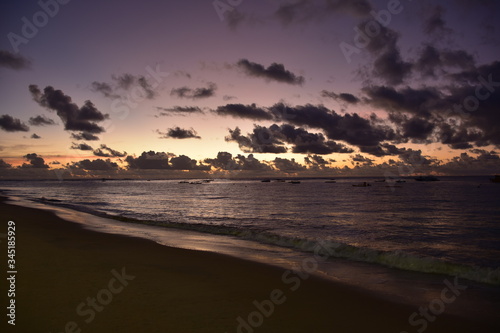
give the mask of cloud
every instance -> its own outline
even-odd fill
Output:
[[[350,104],[356,104],[360,102],[359,98],[349,93],[343,93],[337,94],[333,92],[330,92],[326,90],[322,90],[321,95],[322,97],[326,97],[334,99],[338,101],[343,102]]]
[[[12,168],[12,165],[6,162],[2,159],[0,159],[0,169],[5,169]]]
[[[243,155],[238,154],[237,156],[233,157],[231,153],[225,152],[219,152],[216,158],[211,159],[209,158],[204,161],[206,163],[216,168],[221,170],[232,171],[238,170],[257,171],[270,171],[271,167],[267,164],[256,159],[253,154],[250,154],[246,157]]]
[[[379,79],[390,85],[397,85],[402,83],[410,76],[412,69],[412,63],[404,61],[399,50],[398,43],[400,37],[399,33],[385,26],[378,24],[378,32],[373,37],[367,38],[364,48],[369,52],[373,60],[369,65],[362,68],[359,72],[367,77]],[[359,23],[356,28],[363,32],[368,32],[373,31],[373,20],[367,19]]]
[[[295,173],[297,172],[306,170],[306,168],[302,165],[296,162],[295,159],[288,159],[276,157],[273,162],[274,167],[279,171],[281,172],[288,173]]]
[[[23,156],[28,162],[29,160],[29,164],[24,163],[21,167],[22,168],[34,168],[45,169],[50,167],[45,163],[45,162],[43,158],[35,153],[31,153],[24,156]]]
[[[299,0],[297,1],[288,1],[280,5],[278,9],[274,12],[273,16],[281,22],[285,26],[293,24],[301,24],[319,20],[325,17],[329,14],[348,14],[357,17],[367,17],[373,8],[368,0],[323,0],[319,1],[311,0]]]
[[[15,54],[8,51],[2,50],[0,50],[0,67],[3,67],[15,70],[18,70],[27,69],[31,67],[31,63],[30,61],[19,54]]]
[[[446,23],[443,17],[445,12],[444,8],[440,5],[432,6],[432,9],[428,9],[429,16],[425,19],[423,27],[425,34],[429,35],[433,35],[443,37],[443,35],[452,33],[452,30],[446,26]]]
[[[93,151],[93,153],[95,156],[104,157],[123,157],[127,156],[127,153],[125,152],[120,152],[113,149],[112,149],[104,144],[101,144],[100,148],[97,149]]]
[[[157,153],[153,151],[143,152],[139,157],[127,156],[125,160],[128,164],[129,169],[169,169],[169,157],[166,153],[162,152]]]
[[[363,156],[364,155],[359,154],[355,154],[357,155],[351,156],[351,160],[355,163],[353,164],[372,165],[374,160]]]
[[[120,95],[114,93],[114,91],[113,87],[109,84],[104,82],[100,82],[94,81],[91,85],[91,90],[95,92],[99,92],[103,94],[105,97],[113,99],[120,98]]]
[[[307,0],[300,0],[293,2],[288,2],[280,5],[280,6],[274,13],[274,17],[276,18],[285,26],[292,24],[300,23],[304,23],[309,21],[318,15],[318,7],[313,1]]]
[[[320,154],[343,153],[351,153],[352,149],[348,148],[344,145],[326,139],[323,134],[310,133],[303,129],[286,124],[280,125],[274,124],[269,127],[255,126],[253,132],[243,137],[239,128],[230,131],[230,135],[226,137],[226,141],[232,141],[237,142],[240,148],[244,152],[273,153],[283,153],[288,152],[287,145],[290,145],[292,153],[307,153]]]
[[[249,119],[256,120],[269,120],[273,119],[273,115],[267,111],[261,108],[258,108],[255,103],[251,105],[235,104],[228,104],[224,106],[220,106],[215,110],[213,112],[220,116],[231,116],[235,118]]]
[[[29,131],[29,127],[25,124],[20,121],[20,120],[9,115],[4,115],[0,116],[0,128],[5,131],[10,132],[16,132],[21,131],[25,132]]]
[[[390,48],[375,59],[372,72],[374,76],[383,79],[387,83],[393,85],[397,85],[402,83],[410,76],[412,68],[412,64],[403,60],[400,53],[399,49],[394,47],[395,48]]]
[[[158,152],[150,151],[148,152],[144,152],[138,157],[128,156],[125,160],[128,164],[128,169],[140,169],[144,170],[148,169],[177,170],[211,170],[209,165],[198,164],[197,161],[190,158],[184,155],[176,156],[172,154],[168,154],[163,152]]]
[[[156,132],[162,136],[159,138],[163,138],[167,139],[170,138],[179,139],[183,139],[192,138],[201,139],[201,137],[197,135],[197,132],[193,129],[183,129],[179,127],[175,127],[167,130],[167,132],[162,132],[158,130]]]
[[[61,90],[56,90],[50,86],[45,87],[43,93],[39,89],[37,85],[30,85],[29,88],[33,98],[39,105],[48,109],[55,111],[65,125],[65,130],[72,131],[81,131],[94,134],[98,134],[104,132],[104,128],[96,124],[109,118],[109,114],[103,114],[95,107],[91,101],[85,101],[83,107],[78,107],[69,96],[65,95]]]
[[[449,50],[447,49],[441,50],[431,45],[426,45],[422,50],[418,59],[415,64],[415,70],[421,73],[423,77],[429,77],[436,78],[448,73],[448,69],[455,68],[464,70],[473,69],[475,65],[475,61],[474,57],[465,51],[461,50]]]
[[[440,91],[433,87],[427,87],[416,89],[409,87],[398,89],[393,87],[381,86],[372,86],[363,88],[363,92],[367,94],[369,98],[365,101],[373,106],[381,108],[388,112],[408,112],[417,115],[427,117],[431,116],[431,110],[438,108],[440,109],[444,106],[442,102],[444,97]]]
[[[313,154],[315,155],[309,155],[305,157],[304,158],[304,162],[309,169],[314,170],[325,170],[329,169],[329,166],[330,162],[336,162],[333,160],[328,160],[330,161],[325,160],[322,156]]]
[[[280,141],[277,137],[273,136],[269,129],[259,126],[255,126],[253,133],[249,134],[246,136],[241,135],[241,130],[237,127],[233,130],[229,129],[229,135],[224,138],[228,142],[236,142],[241,150],[246,153],[283,153],[287,152],[287,148],[284,146],[284,142]]]
[[[72,146],[69,148],[72,149],[86,151],[93,151],[93,147],[85,143],[78,144],[76,143],[72,143]]]
[[[138,88],[142,98],[153,100],[157,96],[157,92],[155,91],[156,85],[151,83],[145,76],[139,75],[133,75],[129,73],[126,73],[121,75],[112,75],[112,81],[109,83],[95,81],[91,83],[91,89],[92,91],[101,93],[105,98],[116,99],[120,98],[124,99],[127,98],[127,93],[131,92],[132,89],[137,90]],[[138,94],[135,90],[133,94]]]
[[[205,170],[207,171],[211,169],[209,165],[198,165],[196,160],[192,159],[187,156],[183,155],[181,155],[176,157],[172,157],[170,160],[170,168],[174,170]]]
[[[77,134],[73,133],[71,134],[71,138],[75,139],[76,140],[96,141],[100,138],[88,132],[82,132]]]
[[[33,139],[41,139],[41,136],[40,136],[35,133],[33,133],[30,138]]]
[[[302,85],[305,81],[304,77],[295,75],[295,74],[285,69],[284,64],[273,63],[267,68],[260,64],[252,62],[246,59],[242,59],[238,61],[237,66],[242,69],[247,75],[255,77],[261,77],[268,81],[273,81],[280,82],[297,85]]]
[[[117,170],[119,167],[117,163],[113,162],[109,159],[104,160],[102,159],[98,159],[92,160],[86,159],[75,163],[73,166],[74,167],[86,170],[95,171],[106,171]]]
[[[55,121],[42,115],[39,115],[35,117],[30,117],[29,122],[30,125],[35,126],[56,125]]]
[[[341,115],[320,105],[316,106],[309,104],[302,106],[289,107],[281,103],[277,103],[269,109],[275,115],[275,119],[285,121],[291,124],[299,126],[319,129],[323,130],[330,140],[339,140],[355,146],[375,146],[383,141],[395,139],[396,135],[393,129],[388,126],[373,123],[370,119],[361,118],[357,113]]]
[[[371,3],[367,0],[326,0],[327,4],[327,8],[334,11],[340,11],[348,13],[358,17],[363,17],[368,16],[373,9]]]
[[[208,82],[207,87],[202,87],[194,89],[187,87],[176,88],[172,89],[170,95],[180,98],[186,98],[195,100],[196,99],[207,98],[215,96],[215,92],[217,89],[217,85],[212,82]]]
[[[160,111],[158,116],[170,116],[173,114],[180,115],[178,114],[186,115],[184,114],[204,113],[201,108],[194,106],[189,106],[183,107],[179,106],[175,106],[170,108],[156,107],[156,109]]]

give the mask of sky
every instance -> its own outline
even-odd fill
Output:
[[[450,175],[485,175],[500,173],[500,22],[500,2],[492,0],[413,1],[409,0],[258,0],[114,1],[43,0],[0,3],[0,178],[109,177],[151,178],[155,177],[283,175],[292,176],[403,176],[423,174]]]

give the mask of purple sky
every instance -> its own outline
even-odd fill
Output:
[[[371,175],[432,173],[443,174],[487,174],[500,172],[500,118],[499,3],[493,0],[473,1],[266,0],[176,1],[42,1],[1,4],[0,75],[0,177],[9,178],[32,173],[38,175],[58,169],[70,175],[174,173],[237,172],[243,174],[258,173]]]

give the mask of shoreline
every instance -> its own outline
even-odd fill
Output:
[[[0,204],[2,219],[16,221],[17,257],[19,268],[16,301],[18,305],[15,331],[31,330],[61,332],[68,323],[77,325],[82,331],[103,332],[115,331],[128,332],[236,332],[240,325],[240,332],[303,332],[307,331],[328,332],[359,332],[365,330],[385,332],[416,332],[422,323],[413,326],[408,323],[409,316],[419,309],[381,299],[359,289],[312,276],[301,276],[291,271],[284,279],[285,269],[214,253],[172,248],[143,239],[88,230],[76,223],[63,220],[49,212],[6,204],[3,200]],[[433,322],[428,322],[427,332],[473,332],[480,328],[483,332],[496,331],[500,325],[455,317],[444,312]],[[107,288],[121,289],[109,281],[124,269],[127,276],[135,276],[118,294],[110,293]],[[94,310],[84,302],[88,297],[107,302],[101,311]],[[0,244],[3,252],[6,245]]]

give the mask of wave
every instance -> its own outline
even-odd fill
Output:
[[[34,201],[67,208],[123,222],[158,226],[177,229],[194,231],[212,234],[231,236],[266,244],[289,248],[308,253],[314,253],[319,242],[331,257],[351,260],[382,265],[393,268],[411,271],[449,275],[492,285],[500,285],[500,267],[494,268],[484,267],[453,263],[434,258],[415,255],[400,250],[392,251],[385,251],[338,242],[326,240],[282,236],[254,227],[239,228],[232,226],[164,221],[141,220],[119,215],[113,215],[87,207],[61,202],[38,199],[31,199]]]

